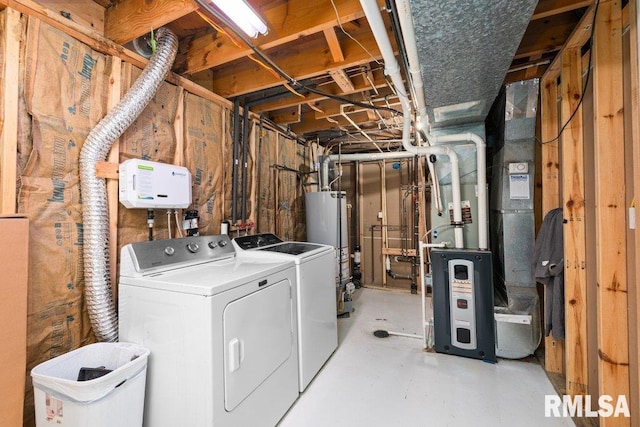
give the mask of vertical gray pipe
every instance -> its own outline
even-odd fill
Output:
[[[231,214],[232,218],[232,225],[236,224],[237,216],[237,196],[238,174],[237,166],[238,166],[238,147],[240,135],[240,102],[239,98],[235,98],[234,101],[233,124],[233,149],[232,172],[232,210]]]
[[[118,139],[140,114],[152,98],[170,70],[176,55],[178,44],[177,37],[165,27],[156,32],[157,50],[150,58],[147,66],[124,97],[90,132],[82,147],[79,160],[84,234],[83,256],[85,283],[85,299],[91,324],[96,338],[100,341],[112,342],[118,340],[118,330],[117,315],[111,289],[109,263],[109,226],[106,187],[105,179],[97,177],[95,171],[97,161],[105,161],[113,143]]]
[[[243,143],[242,164],[242,193],[241,216],[242,222],[245,223],[247,218],[247,180],[248,158],[249,132],[249,124],[250,120],[249,115],[249,111],[247,105],[245,105],[244,110],[242,139]]]

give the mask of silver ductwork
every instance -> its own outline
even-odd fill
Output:
[[[85,300],[94,334],[99,341],[113,342],[118,340],[118,330],[117,313],[112,295],[109,266],[109,226],[107,206],[106,184],[104,179],[96,176],[95,170],[97,161],[105,161],[112,145],[134,121],[145,108],[170,70],[176,55],[178,44],[177,38],[169,29],[161,28],[156,32],[157,50],[151,57],[147,66],[121,101],[92,129],[83,145],[80,156],[80,173],[84,230],[84,240],[83,253],[85,284]]]

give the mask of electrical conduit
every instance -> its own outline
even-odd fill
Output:
[[[118,330],[117,313],[111,291],[109,265],[109,227],[105,179],[97,177],[95,171],[97,161],[105,161],[112,145],[142,112],[164,80],[174,61],[178,45],[177,37],[168,29],[162,28],[156,32],[157,50],[150,58],[147,66],[121,101],[92,129],[83,145],[80,155],[80,173],[84,230],[83,256],[85,281],[85,298],[92,327],[98,341],[113,342],[118,340]]]

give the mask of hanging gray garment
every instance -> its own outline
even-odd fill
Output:
[[[558,208],[550,211],[545,217],[537,238],[535,244],[532,263],[532,268],[534,280],[545,285],[546,296],[545,301],[545,336],[552,332],[554,338],[564,340],[565,335],[564,314],[564,289],[563,230],[563,214],[562,209]]]

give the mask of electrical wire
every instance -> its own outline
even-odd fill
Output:
[[[168,235],[168,239],[170,239],[172,238],[171,227],[171,211],[169,208],[167,211],[167,225]]]
[[[184,237],[184,235],[181,229],[178,211],[176,208],[174,211],[174,216],[176,224],[176,228],[179,236],[180,238]]]
[[[591,27],[591,34],[589,40],[589,57],[586,76],[584,80],[581,96],[575,108],[567,120],[563,125],[558,133],[558,135],[552,139],[546,141],[542,141],[537,138],[535,138],[542,146],[559,140],[568,125],[576,115],[583,102],[585,93],[590,80],[592,64],[593,52],[593,46],[596,21],[597,14],[600,0],[596,0],[594,10]]]
[[[343,26],[336,6],[334,0],[330,0],[332,5],[335,13],[338,24],[342,32],[359,45],[371,58],[375,62],[379,65],[382,65],[380,61],[374,57],[374,56],[364,45],[345,30]]]
[[[215,9],[212,5],[205,1],[201,0],[196,1],[204,10],[206,10],[219,20],[223,22],[232,29],[237,36],[255,53],[258,58],[250,58],[253,60],[259,59],[263,62],[262,66],[267,66],[281,78],[290,86],[297,91],[305,91],[316,94],[320,96],[359,106],[367,109],[382,110],[389,111],[396,115],[404,115],[401,111],[391,108],[383,106],[376,106],[319,90],[298,81],[286,73],[253,43],[248,39],[236,25]]]

